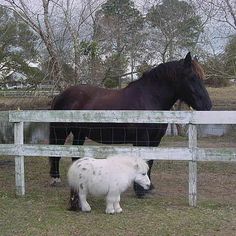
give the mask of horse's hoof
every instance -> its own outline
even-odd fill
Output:
[[[70,207],[66,209],[69,211],[79,211],[81,209],[78,207]]]
[[[136,195],[136,197],[140,198],[144,198],[146,194],[147,193],[135,193]]]
[[[50,181],[50,185],[54,187],[55,186],[59,186],[61,182],[61,179],[60,178],[56,178],[52,177]]]
[[[148,190],[147,193],[149,195],[153,195],[157,193],[156,189],[154,188],[152,188]]]
[[[139,191],[137,190],[136,189],[135,193],[138,198],[144,198],[153,196],[156,192],[156,191],[155,187],[151,184],[150,188],[148,190],[140,189]]]

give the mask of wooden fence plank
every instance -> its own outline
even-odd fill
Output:
[[[17,155],[37,157],[40,156],[54,156],[71,157],[94,156],[101,159],[104,155],[108,155],[114,153],[112,152],[118,153],[122,152],[129,153],[136,155],[141,155],[142,151],[144,153],[143,157],[146,159],[150,159],[150,157],[155,160],[178,160],[186,161],[193,160],[192,150],[188,148],[169,148],[147,147],[120,146],[106,145],[87,146],[63,145],[41,145],[33,144],[35,145],[27,144],[22,145],[12,144],[0,144],[0,155],[7,156],[13,156]],[[233,162],[232,163],[236,162],[236,148],[195,148],[196,156],[194,160],[203,162],[206,161]]]
[[[199,161],[207,161],[232,162],[236,162],[236,148],[200,148],[196,150],[196,160]]]
[[[21,196],[25,195],[25,188],[24,169],[24,156],[19,153],[19,154],[15,156],[15,174],[16,190],[16,194]],[[18,144],[23,145],[23,122],[19,122],[14,124],[14,140],[15,144]]]
[[[9,119],[9,111],[1,111],[0,114],[0,121],[7,121],[8,123]]]
[[[9,122],[22,122],[20,121],[28,122],[82,122],[115,123],[159,123],[194,124],[236,124],[236,111],[144,111],[132,110],[134,111],[113,110],[109,111],[97,110],[65,110],[67,111],[57,110],[51,111],[46,110],[36,111],[9,111]]]
[[[99,110],[79,110],[49,111],[41,111],[11,111],[9,115],[9,122],[18,122],[22,121],[27,122],[82,122],[89,123],[87,122],[100,123],[174,123],[185,124],[190,122],[192,115],[192,111],[141,111],[133,110],[135,111],[112,110],[107,111]]]
[[[186,161],[191,160],[192,156],[191,151],[187,148],[169,148],[147,147],[119,146],[105,145],[97,145],[93,146],[91,145],[87,146],[65,145],[31,145],[23,144],[25,145],[4,144],[0,144],[0,155],[11,155],[34,156],[46,156],[79,157],[88,157],[103,158],[111,154],[118,153],[122,153],[139,156],[145,159],[164,160],[181,160]]]
[[[236,111],[193,111],[192,119],[190,123],[195,124],[236,124]]]
[[[196,125],[194,125],[190,124],[189,127],[189,147],[192,152],[192,161],[189,161],[189,205],[195,207],[197,203],[197,168],[196,155],[197,141],[197,129]]]

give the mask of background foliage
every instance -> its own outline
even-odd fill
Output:
[[[62,0],[55,1],[41,0],[37,3],[37,7],[30,5],[30,1],[18,0],[3,0],[4,4],[0,5],[0,70],[1,86],[4,87],[12,81],[19,80],[23,83],[35,87],[40,84],[47,84],[57,89],[61,90],[69,85],[85,83],[94,84],[111,88],[120,87],[140,76],[140,68],[150,68],[156,64],[181,58],[189,51],[198,57],[205,67],[207,76],[213,84],[227,84],[228,79],[236,79],[236,42],[235,38],[236,22],[236,3],[230,0],[212,1],[205,2],[201,0],[191,1],[170,0],[156,1],[138,1],[124,0],[118,1],[112,0],[102,1],[84,0],[80,1]]]

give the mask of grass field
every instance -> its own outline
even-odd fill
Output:
[[[156,163],[152,175],[152,180],[156,188],[155,192],[150,196],[143,199],[137,199],[134,195],[132,188],[122,195],[121,202],[124,211],[122,214],[108,215],[104,214],[105,206],[105,199],[89,198],[92,209],[92,213],[72,212],[67,210],[69,195],[69,191],[66,181],[66,173],[70,163],[69,159],[64,158],[61,163],[61,168],[63,181],[61,187],[50,187],[48,181],[49,181],[48,170],[48,162],[47,158],[26,158],[26,197],[15,197],[14,176],[14,163],[12,158],[3,156],[0,160],[0,235],[4,236],[11,235],[49,235],[133,235],[236,235],[236,165],[214,163],[203,164],[199,165],[198,186],[198,206],[194,208],[188,206],[188,199],[187,195],[188,189],[188,167],[186,162],[164,162]]]

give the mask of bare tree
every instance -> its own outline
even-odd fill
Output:
[[[207,78],[213,79],[212,78],[221,80],[230,79],[234,78],[236,76],[232,73],[229,73],[229,70],[225,67],[227,67],[227,61],[229,56],[229,52],[227,52],[227,46],[232,40],[235,36],[236,32],[236,0],[212,0],[208,1],[200,0],[193,0],[193,1],[201,16],[206,18],[206,28],[204,38],[202,38],[202,44],[204,49],[205,47],[205,52],[202,51],[202,55],[205,61],[205,67],[207,74]],[[234,50],[230,50],[230,54],[231,58],[235,57]]]
[[[62,73],[62,65],[56,43],[55,36],[52,24],[50,20],[50,15],[54,13],[54,8],[52,5],[51,7],[52,1],[48,0],[42,0],[41,5],[41,12],[36,12],[32,10],[31,6],[27,5],[27,1],[21,0],[15,1],[11,0],[4,1],[10,5],[7,6],[20,16],[24,22],[30,26],[41,38],[46,48],[49,55],[49,59],[50,77],[53,80],[57,87],[62,88],[61,82],[63,78]]]
[[[217,14],[213,17],[218,21],[227,24],[235,30],[236,30],[236,4],[235,0],[215,0],[213,1],[209,1],[208,5],[209,4],[213,7],[214,7],[217,12]]]
[[[4,0],[7,6],[18,14],[24,21],[27,24],[40,36],[48,54],[49,58],[48,66],[50,79],[56,87],[60,90],[67,86],[68,83],[72,84],[76,84],[80,81],[81,69],[80,71],[81,59],[81,52],[80,45],[83,40],[91,38],[92,30],[89,30],[89,27],[92,27],[94,11],[100,6],[100,2],[93,0],[78,1],[74,0],[41,0],[37,2],[37,7],[30,5],[30,1],[24,0]],[[67,81],[64,71],[65,65],[73,71],[71,81]]]
[[[81,42],[87,41],[91,41],[93,32],[94,19],[93,15],[101,5],[104,1],[89,0],[79,1],[79,6],[76,6],[76,1],[72,0],[67,0],[63,1],[57,1],[56,5],[61,9],[64,25],[64,35],[67,34],[67,40],[70,42],[69,47],[65,47],[66,52],[64,52],[62,56],[67,52],[70,56],[70,60],[72,67],[74,71],[74,79],[73,83],[76,84],[81,80],[82,71],[81,68],[83,60],[83,48],[81,48]]]

